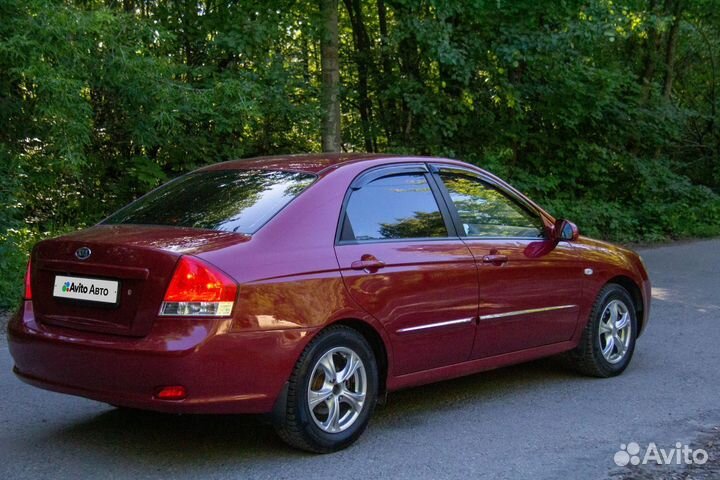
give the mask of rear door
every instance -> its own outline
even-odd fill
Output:
[[[347,195],[340,223],[335,250],[346,286],[355,301],[383,324],[391,338],[395,362],[394,374],[400,375],[465,361],[469,358],[475,335],[478,293],[478,278],[474,259],[469,249],[457,235],[444,203],[438,201],[440,193],[424,164],[387,167],[370,171],[356,179]]]
[[[488,357],[569,340],[577,327],[582,278],[582,268],[570,242],[561,242],[556,245],[547,237],[547,227],[540,213],[520,197],[505,189],[492,180],[470,170],[439,166],[437,175],[460,234],[475,258],[478,268],[480,302],[478,327],[472,358]]]

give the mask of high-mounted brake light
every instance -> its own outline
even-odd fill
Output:
[[[167,316],[200,316],[221,317],[230,316],[236,298],[237,286],[235,282],[225,274],[217,269],[194,257],[184,255],[179,261],[166,292],[161,308],[160,315]]]
[[[26,272],[24,279],[24,300],[32,300],[31,276],[31,261],[28,261]]]

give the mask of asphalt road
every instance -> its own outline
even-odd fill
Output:
[[[621,444],[635,442],[671,448],[679,441],[695,448],[701,438],[720,424],[720,239],[641,250],[655,284],[651,325],[640,341],[632,364],[622,377],[605,380],[585,378],[566,369],[558,361],[550,359],[391,394],[388,405],[379,409],[367,432],[355,446],[334,455],[317,456],[294,451],[278,441],[271,428],[255,417],[178,416],[122,411],[93,401],[42,391],[21,383],[11,374],[11,359],[3,340],[0,349],[0,479],[30,478],[338,478],[602,478],[624,476],[632,471],[612,461]],[[657,475],[676,475],[678,467],[655,468]]]

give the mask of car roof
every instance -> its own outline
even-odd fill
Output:
[[[332,167],[336,167],[344,164],[383,159],[391,159],[396,157],[395,155],[358,153],[318,153],[316,154],[282,155],[233,160],[215,164],[202,168],[203,171],[212,170],[245,169],[279,170],[311,173],[316,174]]]
[[[533,206],[545,216],[554,222],[554,218],[537,204],[512,186],[493,174],[479,167],[458,160],[439,157],[393,154],[363,153],[316,153],[314,154],[303,154],[267,156],[233,160],[214,164],[202,168],[197,171],[230,170],[234,169],[243,170],[259,169],[264,170],[276,170],[308,173],[323,176],[331,171],[343,166],[367,163],[373,166],[381,166],[386,159],[390,163],[424,163],[424,162],[457,166],[472,169],[483,174],[485,177],[493,180],[504,188],[511,191]]]

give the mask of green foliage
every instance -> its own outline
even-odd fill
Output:
[[[0,279],[0,307],[16,306],[20,302],[24,286],[23,280],[30,251],[33,245],[42,239],[50,237],[50,232],[39,233],[27,228],[15,229],[11,228],[0,233],[0,271],[2,275]],[[53,233],[59,234],[64,232],[61,230]]]
[[[340,40],[344,149],[450,156],[470,161],[507,179],[557,215],[575,220],[584,232],[601,238],[631,242],[720,234],[720,5],[717,0],[651,2],[647,0],[482,1],[418,0],[343,0],[340,4]],[[320,23],[317,2],[305,0],[232,0],[225,2],[161,0],[3,0],[0,4],[0,196],[0,305],[16,301],[27,251],[36,239],[92,224],[162,182],[202,165],[239,157],[318,150],[320,146]]]

